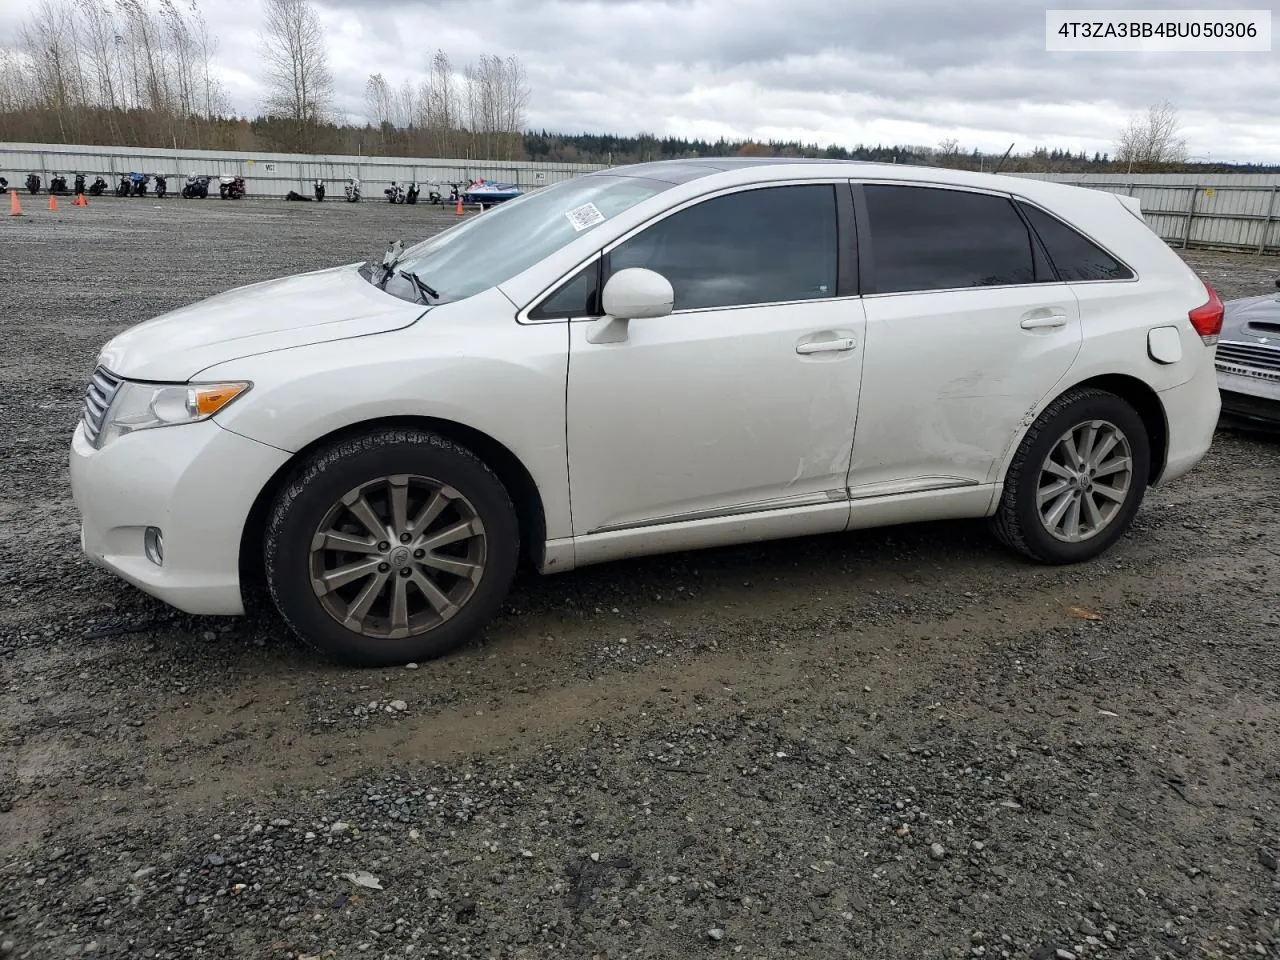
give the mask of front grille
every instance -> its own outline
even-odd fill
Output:
[[[121,380],[111,374],[104,367],[98,367],[91,376],[84,399],[82,418],[86,437],[96,448],[107,412],[113,399],[121,384]]]
[[[1234,341],[1226,342],[1219,341],[1215,355],[1215,361],[1219,366],[1246,367],[1261,371],[1280,372],[1280,347]]]
[[[1254,367],[1239,366],[1218,361],[1215,365],[1217,370],[1223,373],[1260,380],[1280,383],[1280,372],[1260,370]]]

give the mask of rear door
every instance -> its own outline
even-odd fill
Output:
[[[963,486],[994,481],[1000,458],[1037,404],[1069,370],[1082,345],[1082,330],[1077,299],[1069,285],[1060,281],[1008,195],[951,187],[868,182],[854,185],[866,322],[862,397],[848,481],[852,497]]]

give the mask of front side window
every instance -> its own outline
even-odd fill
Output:
[[[573,319],[601,315],[598,291],[598,284],[601,260],[597,257],[562,284],[529,313],[530,320]]]
[[[998,196],[932,187],[869,184],[864,187],[872,251],[874,286],[874,293],[939,290],[994,285],[1030,284],[1037,281],[1036,256],[1030,234],[1010,199]]]
[[[667,217],[614,248],[609,255],[611,272],[634,267],[645,267],[664,275],[673,284],[675,310],[706,309],[835,297],[838,277],[837,208],[833,184],[804,184],[750,189],[707,199]]]

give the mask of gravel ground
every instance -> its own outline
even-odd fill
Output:
[[[273,620],[198,619],[172,612],[82,561],[64,461],[85,377],[101,342],[131,323],[236,284],[374,254],[395,235],[421,236],[453,218],[418,206],[98,200],[54,214],[24,195],[28,217],[1,222],[0,529],[0,956],[13,958],[594,957],[1280,957],[1280,695],[1277,674],[1280,445],[1272,438],[1224,431],[1195,473],[1150,495],[1131,534],[1101,561],[1065,569],[1028,565],[995,547],[980,524],[932,524],[619,563],[518,583],[506,611],[480,643],[421,667],[357,672],[317,662]],[[1272,289],[1275,260],[1189,252],[1188,258],[1228,298]]]

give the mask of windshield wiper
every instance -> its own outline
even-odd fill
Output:
[[[408,270],[401,270],[397,273],[402,277],[411,281],[420,297],[425,297],[434,300],[440,300],[440,294],[414,273]],[[385,280],[383,285],[385,288]]]
[[[403,257],[403,242],[398,239],[388,247],[381,263],[374,267],[371,262],[370,280],[380,289],[385,289],[392,275],[396,274],[410,281],[414,286],[418,300],[424,302],[440,299],[440,294],[412,271],[395,269]],[[375,268],[381,270],[381,275],[375,280],[372,273]]]
[[[380,278],[372,282],[381,289],[385,289],[386,284],[394,272],[395,267],[403,256],[403,242],[397,239],[394,243],[390,244],[379,267],[382,271]]]

